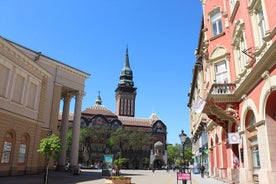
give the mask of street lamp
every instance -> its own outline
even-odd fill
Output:
[[[184,129],[183,131],[182,129],[181,134],[179,134],[179,136],[182,146],[182,156],[183,156],[184,170],[182,167],[182,172],[185,172],[186,168],[185,167],[185,154],[184,156],[185,147],[186,141],[185,143],[187,136],[184,132]],[[186,184],[187,181],[186,180],[182,180],[182,183],[185,184]]]
[[[184,155],[185,147],[186,141],[185,143],[187,136],[184,132],[184,129],[183,131],[182,129],[181,134],[179,134],[179,136],[182,146],[182,152],[183,156],[184,168],[185,166],[185,156]]]

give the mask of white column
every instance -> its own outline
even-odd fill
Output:
[[[61,129],[60,137],[62,145],[62,148],[59,154],[58,161],[58,169],[61,170],[59,169],[63,170],[65,165],[66,158],[66,154],[67,136],[68,129],[69,117],[70,101],[72,97],[73,96],[69,93],[66,93],[63,98],[64,104],[63,103],[63,108],[61,124],[60,131]]]
[[[79,146],[80,128],[81,114],[82,98],[84,94],[84,92],[80,91],[76,93],[75,106],[74,115],[73,128],[72,137],[72,141],[70,157],[70,165],[73,167],[78,165],[78,160]]]

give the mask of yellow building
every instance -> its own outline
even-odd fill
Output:
[[[31,174],[43,171],[45,160],[37,151],[39,147],[40,140],[57,131],[57,125],[61,98],[64,100],[64,111],[63,122],[68,122],[69,108],[68,104],[71,98],[75,96],[75,115],[72,148],[72,152],[70,158],[71,165],[76,165],[78,156],[78,145],[82,98],[84,94],[84,86],[85,81],[90,75],[44,55],[39,52],[34,51],[8,40],[0,36],[0,159],[0,176],[15,175]],[[63,149],[59,156],[62,160],[61,164],[65,162],[65,153]],[[63,145],[66,142],[66,137],[62,137],[65,133],[61,135]],[[62,127],[67,127],[66,123],[62,123]]]

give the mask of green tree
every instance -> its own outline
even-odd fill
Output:
[[[194,161],[192,155],[193,157],[192,150],[192,145],[189,141],[188,138],[186,143],[185,141],[185,145],[184,156],[183,155],[183,148],[181,144],[170,145],[169,144],[167,148],[168,152],[168,163],[173,164],[177,164],[175,165],[181,166],[181,164],[187,165],[192,164],[193,164]],[[184,161],[183,159],[184,157]]]
[[[116,174],[117,177],[119,174],[120,169],[121,169],[123,164],[127,162],[129,160],[126,158],[117,158],[119,159],[115,159],[114,162],[115,167],[114,167]]]
[[[178,166],[180,158],[180,154],[181,150],[182,150],[181,145],[177,144],[173,145],[169,145],[167,146],[168,156],[168,162],[170,165],[175,164],[177,164]]]
[[[184,154],[184,159],[185,157],[184,163],[186,166],[194,163],[193,157],[191,156],[193,156],[192,151],[193,150],[189,147],[185,149]]]
[[[119,158],[114,160],[114,164],[115,166],[119,166],[121,168],[123,164],[127,162],[129,160],[126,158]]]
[[[58,154],[61,149],[62,145],[61,144],[60,138],[54,134],[53,133],[50,137],[41,139],[40,144],[40,148],[37,150],[38,152],[46,157],[46,165],[44,179],[44,184],[47,184],[48,182],[49,159],[52,158],[55,160],[56,160]]]
[[[80,145],[83,145],[85,149],[87,152],[88,157],[86,161],[87,165],[89,165],[91,164],[92,150],[93,152],[91,141],[96,140],[97,140],[97,136],[98,134],[97,129],[95,129],[91,127],[82,127],[80,130]]]
[[[150,145],[152,142],[152,137],[151,132],[147,132],[143,129],[123,128],[121,127],[114,130],[110,133],[109,139],[108,137],[107,143],[110,148],[114,150],[122,148],[122,144],[124,144],[131,148],[135,150],[139,149],[143,149],[141,148],[146,145]]]

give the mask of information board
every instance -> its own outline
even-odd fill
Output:
[[[177,173],[177,179],[180,180],[191,180],[191,176],[190,173],[179,173],[181,172]]]

